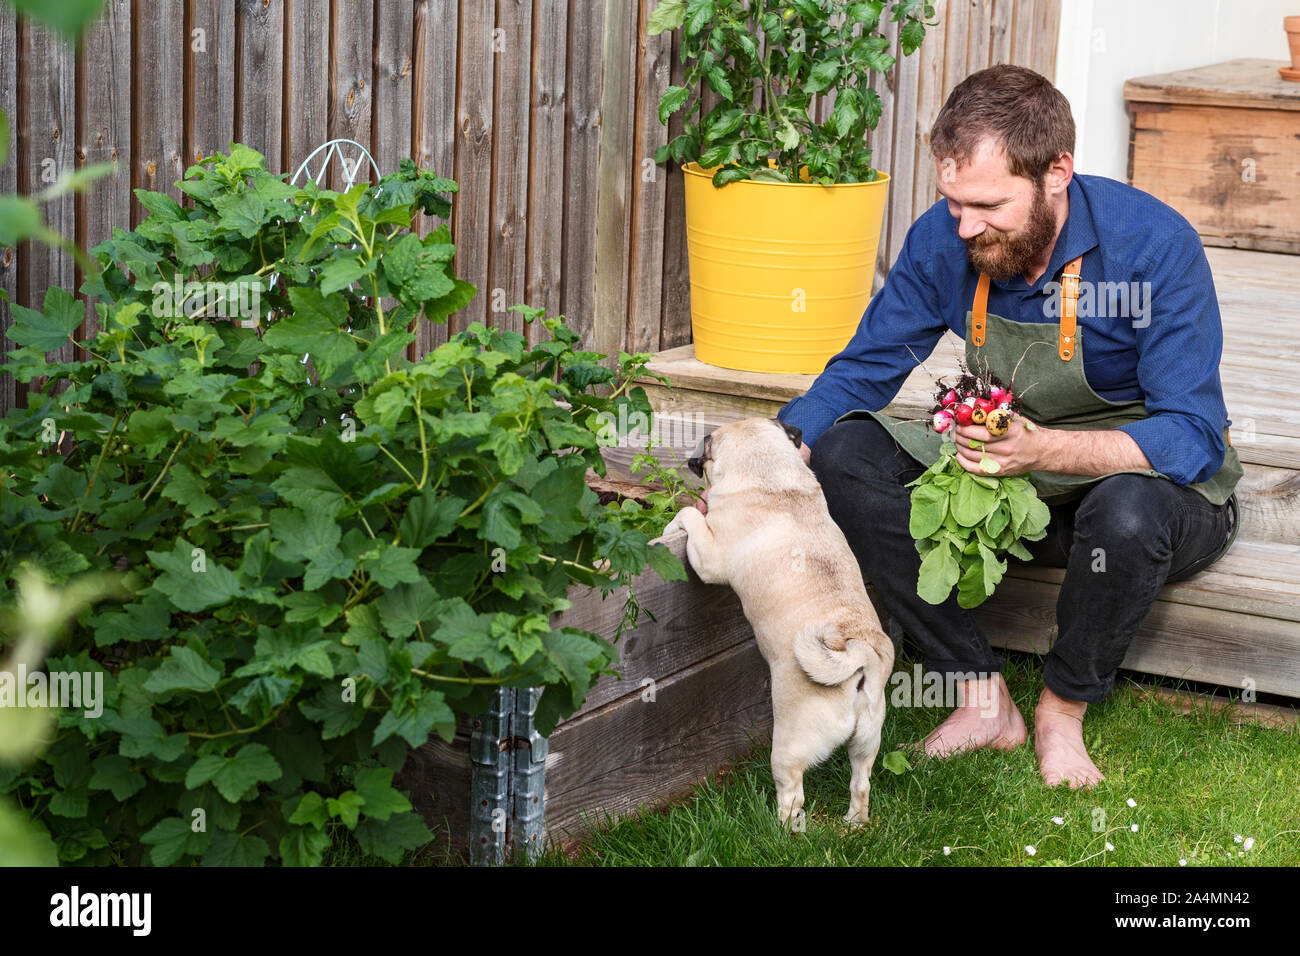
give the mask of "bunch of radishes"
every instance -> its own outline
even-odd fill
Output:
[[[983,425],[992,436],[1000,436],[1006,433],[1020,404],[1010,389],[994,376],[982,377],[964,371],[955,385],[950,387],[939,379],[936,404],[932,409],[932,426],[937,434],[946,432],[956,424],[965,425],[972,424]]]

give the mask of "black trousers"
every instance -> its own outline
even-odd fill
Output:
[[[1075,501],[1050,507],[1051,519],[1045,538],[1025,544],[1033,556],[1031,563],[1067,569],[1056,607],[1058,636],[1044,661],[1044,684],[1064,699],[1094,703],[1106,695],[1133,638],[1164,584],[1191,576],[1209,565],[1232,534],[1235,516],[1231,503],[1216,507],[1199,493],[1162,478],[1121,473],[1100,480]],[[811,466],[823,488],[832,517],[843,530],[867,580],[878,589],[887,608],[925,658],[927,669],[944,673],[999,672],[1005,660],[994,652],[971,612],[958,606],[955,587],[944,605],[930,605],[916,593],[920,559],[909,531],[910,489],[903,487],[925,470],[873,419],[840,422],[821,435],[812,449]],[[1027,563],[1007,555],[1012,565]]]

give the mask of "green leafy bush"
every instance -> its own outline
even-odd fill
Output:
[[[887,3],[882,0],[661,0],[647,23],[649,35],[682,28],[680,55],[686,67],[683,86],[669,86],[659,102],[659,119],[666,124],[673,113],[684,111],[683,133],[657,149],[654,161],[698,162],[703,169],[715,169],[714,186],[742,179],[800,182],[804,166],[809,181],[825,184],[868,182],[877,178],[865,138],[882,116],[882,101],[869,84],[872,71],[887,71],[897,62],[879,28]],[[902,21],[898,39],[904,55],[911,55],[924,41],[926,20],[934,16],[934,6],[919,0],[899,0],[891,5],[893,21]],[[834,96],[834,109],[826,121],[818,124],[811,115],[816,96]],[[702,106],[707,88],[719,99],[701,119],[692,117]]]
[[[435,732],[450,741],[459,715],[481,712],[495,686],[545,686],[537,719],[544,733],[579,706],[595,678],[611,670],[616,648],[602,636],[552,624],[573,583],[614,591],[648,566],[668,577],[685,578],[668,549],[599,504],[583,478],[589,466],[604,474],[601,425],[626,405],[649,416],[644,390],[629,385],[649,356],[621,354],[611,370],[559,319],[515,307],[546,330],[532,346],[519,333],[473,325],[415,363],[405,356],[419,322],[439,321],[468,302],[476,290],[453,275],[453,244],[445,223],[422,238],[411,229],[420,212],[446,218],[455,184],[403,161],[400,172],[339,194],[310,183],[298,189],[266,171],[260,154],[238,145],[191,168],[179,185],[193,206],[137,189],[151,216],[92,250],[103,267],[82,289],[97,298],[102,327],[83,360],[52,365],[44,354],[69,340],[84,318],[84,305],[62,289],[49,289],[41,311],[15,307],[9,371],[22,381],[49,376],[42,389],[0,423],[0,616],[14,611],[16,577],[30,565],[59,585],[82,572],[126,571],[131,600],[82,611],[49,670],[103,673],[105,708],[97,719],[71,708],[60,713],[56,740],[34,764],[0,769],[0,785],[53,839],[62,861],[173,864],[319,864],[332,828],[347,827],[365,851],[393,861],[431,836],[392,781],[408,752]]]

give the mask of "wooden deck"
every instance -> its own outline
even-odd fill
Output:
[[[1225,347],[1220,371],[1232,426],[1231,435],[1246,472],[1238,490],[1243,526],[1233,549],[1211,568],[1191,579],[1165,587],[1125,661],[1125,668],[1241,688],[1248,678],[1256,691],[1300,698],[1300,404],[1290,397],[1300,373],[1300,309],[1293,295],[1300,257],[1222,248],[1207,248],[1223,318]],[[697,362],[688,346],[660,353],[649,369],[672,379],[671,390],[647,381],[646,390],[659,413],[676,413],[702,429],[753,415],[772,416],[789,399],[805,392],[816,376],[749,373],[720,369]],[[1063,570],[1029,566],[1012,570],[994,598],[978,613],[995,646],[1044,652],[1055,637],[1055,602]],[[934,377],[951,372],[963,352],[962,339],[950,333],[910,377],[886,411],[901,417],[923,417],[930,403]],[[695,442],[691,434],[668,429],[674,453],[684,459]],[[611,472],[617,474],[640,449],[611,449]]]

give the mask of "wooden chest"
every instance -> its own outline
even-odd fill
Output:
[[[1196,227],[1205,244],[1300,254],[1300,83],[1283,80],[1277,70],[1285,61],[1238,59],[1210,66],[1129,80],[1123,87],[1131,122],[1128,173],[1130,183],[1174,207]]]

